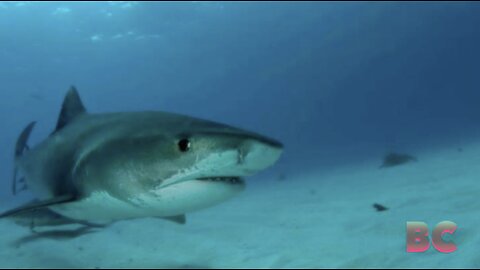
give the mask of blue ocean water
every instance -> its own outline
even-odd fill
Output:
[[[387,151],[411,152],[480,136],[480,27],[480,4],[473,2],[402,3],[276,2],[93,2],[0,2],[0,119],[3,129],[0,138],[3,187],[0,191],[1,198],[13,199],[10,190],[14,143],[21,129],[32,120],[39,121],[30,141],[34,144],[47,137],[54,127],[64,95],[71,84],[77,87],[88,110],[94,112],[158,110],[180,113],[217,121],[252,130],[280,140],[285,146],[285,152],[278,164],[253,179],[251,187],[269,184],[262,182],[262,177],[299,174],[306,171],[321,170],[378,158],[379,163]]]

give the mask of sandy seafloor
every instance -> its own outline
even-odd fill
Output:
[[[312,267],[394,267],[480,267],[480,143],[471,143],[416,153],[418,162],[386,169],[378,169],[380,163],[378,159],[367,160],[358,164],[335,168],[327,172],[310,171],[287,175],[284,179],[262,179],[266,183],[245,190],[242,194],[220,205],[188,215],[187,225],[179,225],[166,221],[151,219],[119,222],[103,230],[68,240],[39,239],[35,241],[20,241],[30,234],[28,228],[19,226],[8,220],[0,220],[0,267],[30,267],[101,268],[105,267],[190,268],[232,268],[259,267],[263,268]],[[459,249],[452,254],[443,254],[432,248],[424,253],[410,254],[406,252],[406,221],[423,221],[432,226],[443,220],[455,221],[459,227],[453,238]],[[372,203],[380,203],[390,208],[387,212],[375,212]]]

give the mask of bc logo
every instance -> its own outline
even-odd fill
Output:
[[[407,222],[407,252],[423,252],[427,251],[430,247],[430,242],[428,238],[428,225],[424,222],[413,221],[411,222]],[[447,242],[443,240],[443,236],[447,233],[453,235],[458,226],[455,223],[450,221],[444,221],[437,224],[434,229],[432,233],[432,238],[431,240],[434,247],[440,252],[445,253],[449,253],[453,252],[457,250],[456,244],[452,241]]]

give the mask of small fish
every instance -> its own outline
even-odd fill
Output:
[[[83,226],[77,229],[57,230],[51,230],[39,232],[25,236],[13,242],[13,246],[17,247],[23,244],[43,239],[57,240],[58,241],[73,239],[83,235],[96,232],[98,230],[93,230],[93,228],[87,226]]]
[[[376,203],[374,203],[373,206],[378,212],[384,211],[388,210],[388,208],[380,204]]]
[[[104,227],[107,225],[99,225],[95,224],[72,219],[61,215],[47,208],[41,208],[30,211],[22,212],[7,217],[18,225],[22,226],[29,227],[32,232],[36,233],[35,229],[38,227],[47,227],[67,225],[74,224],[79,224],[84,225],[88,227]],[[36,203],[37,199],[31,202]]]
[[[379,167],[382,168],[391,167],[396,166],[410,162],[415,161],[417,161],[416,157],[406,154],[393,153],[389,153],[384,157],[383,164]]]

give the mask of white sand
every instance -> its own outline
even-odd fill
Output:
[[[417,153],[418,162],[387,169],[378,169],[381,160],[366,161],[358,165],[335,169],[327,173],[304,172],[298,175],[288,175],[284,181],[266,178],[262,184],[252,185],[241,195],[221,205],[188,215],[188,223],[183,226],[156,219],[119,222],[104,230],[65,241],[43,239],[17,245],[14,241],[29,234],[28,228],[20,227],[7,220],[0,221],[1,236],[0,267],[172,267],[177,268],[192,267],[201,268],[242,267],[280,268],[294,267],[480,267],[480,227],[480,144],[463,145],[463,151],[459,152],[456,147],[448,147],[428,153]],[[432,248],[424,253],[412,254],[406,253],[406,221],[423,221],[432,226],[443,220],[455,221],[459,227],[453,238],[459,249],[452,254],[443,254]],[[390,207],[388,211],[376,212],[372,206],[374,202]]]

